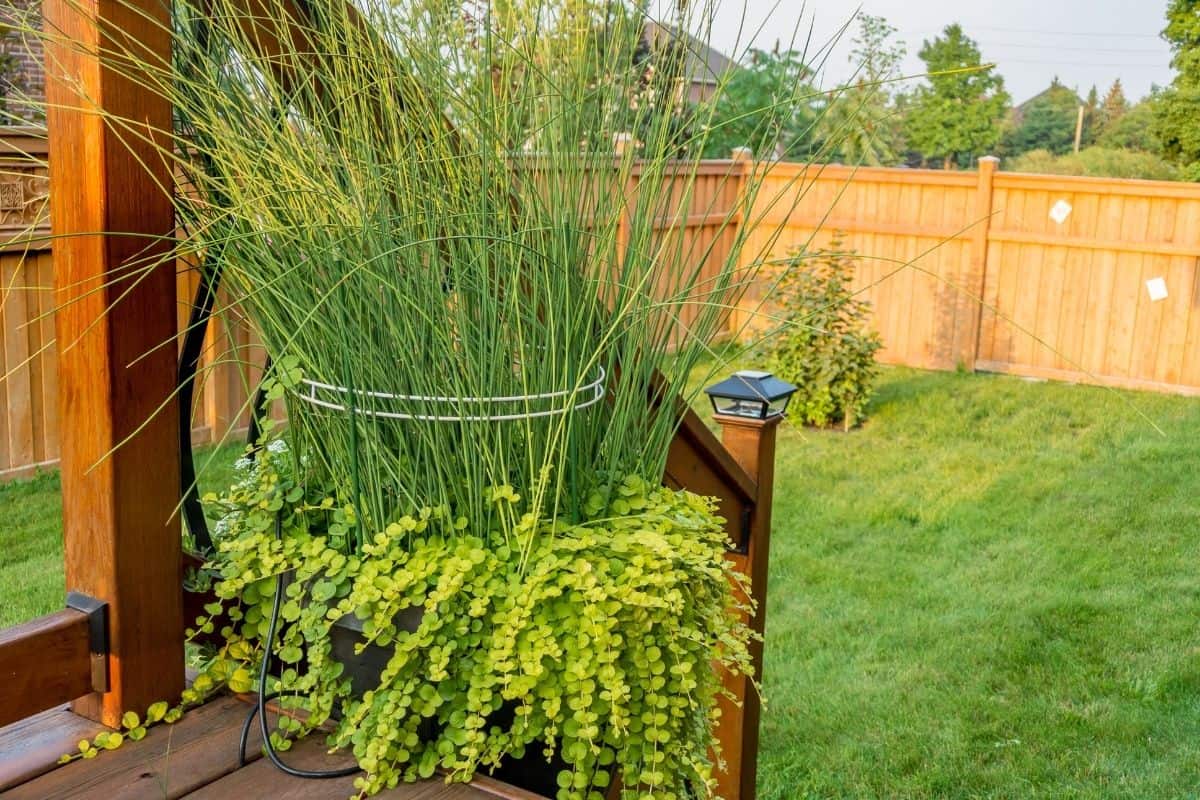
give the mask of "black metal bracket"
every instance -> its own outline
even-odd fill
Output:
[[[109,688],[108,673],[108,657],[110,649],[108,622],[108,603],[79,592],[69,592],[66,599],[66,607],[80,612],[88,616],[89,630],[89,647],[91,658],[91,678],[93,690],[97,692],[107,692]]]

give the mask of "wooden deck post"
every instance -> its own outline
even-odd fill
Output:
[[[174,228],[171,198],[172,170],[160,156],[172,124],[170,103],[140,85],[130,60],[114,68],[115,53],[162,66],[171,60],[169,4],[156,0],[45,0],[47,119],[50,139],[51,207],[57,311],[58,395],[62,445],[62,488],[67,588],[109,602],[109,691],[76,701],[74,711],[113,726],[124,710],[142,711],[155,700],[175,701],[184,683],[180,528],[173,512],[178,498],[177,413],[171,401],[176,369],[175,275],[172,262],[164,260]]]
[[[756,495],[749,519],[748,540],[745,552],[731,551],[727,556],[741,572],[749,577],[751,594],[757,605],[750,627],[761,636],[765,626],[776,432],[783,417],[777,416],[762,420],[718,414],[713,417],[722,427],[722,443],[728,452],[756,483]],[[756,793],[757,765],[761,704],[759,696],[746,678],[726,676],[726,685],[741,701],[741,708],[722,700],[722,716],[718,734],[727,768],[717,776],[720,796],[729,800],[754,800]],[[756,677],[760,680],[763,672],[763,646],[761,640],[751,646]]]

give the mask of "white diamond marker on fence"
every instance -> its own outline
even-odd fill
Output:
[[[1057,224],[1063,224],[1071,213],[1073,208],[1071,204],[1065,200],[1060,199],[1052,206],[1049,212],[1050,218]]]
[[[1146,281],[1146,286],[1151,302],[1157,302],[1168,298],[1168,290],[1164,278],[1160,277],[1155,277]]]

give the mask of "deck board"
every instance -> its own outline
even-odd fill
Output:
[[[222,697],[189,712],[177,724],[153,726],[143,741],[126,743],[116,750],[103,752],[92,760],[78,760],[16,787],[3,795],[4,800],[40,800],[51,797],[69,800],[76,798],[102,798],[110,800],[174,800],[238,769],[237,741],[248,710],[246,704],[233,697]],[[261,742],[255,725],[248,750],[250,758],[258,758]]]
[[[154,726],[141,742],[127,742],[116,750],[99,753],[98,758],[57,766],[55,762],[61,754],[75,751],[78,739],[92,737],[104,727],[74,714],[63,706],[0,729],[0,799],[5,800],[85,800],[226,800],[230,798],[271,798],[275,800],[341,800],[355,794],[352,777],[328,780],[309,780],[290,777],[261,757],[261,739],[257,725],[252,727],[247,756],[250,763],[239,768],[237,749],[239,733],[250,707],[246,700],[225,695],[189,712],[177,724]],[[538,796],[483,776],[471,785],[447,784],[440,779],[402,786],[376,795],[387,800],[538,800]],[[285,764],[308,769],[328,769],[353,763],[347,754],[330,755],[318,734],[280,755]]]
[[[0,793],[15,786],[25,783],[55,768],[58,757],[68,752],[75,752],[79,739],[90,738],[107,729],[103,725],[72,714],[67,705],[39,713],[0,729]]]
[[[294,778],[281,772],[267,760],[261,759],[186,796],[186,800],[222,800],[246,797],[269,797],[275,800],[343,800],[356,794],[353,777],[319,780]],[[375,796],[389,800],[494,800],[495,796],[468,785],[448,785],[437,779],[416,784],[403,785]],[[339,768],[354,763],[347,754],[329,755],[323,743],[316,739],[306,739],[279,756],[288,765],[303,769],[322,770]]]

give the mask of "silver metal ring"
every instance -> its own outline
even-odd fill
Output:
[[[297,399],[312,405],[330,410],[378,418],[436,422],[487,422],[510,421],[557,416],[586,408],[599,402],[605,395],[606,370],[600,365],[598,377],[589,383],[574,389],[528,395],[489,397],[454,397],[406,395],[348,388],[303,378],[301,383],[308,391],[293,391]],[[549,409],[499,414],[484,413],[467,415],[451,414],[424,414],[370,409],[322,399],[317,396],[318,391],[375,399],[444,404],[475,403],[490,404],[527,402],[582,395],[587,398],[580,402]]]

